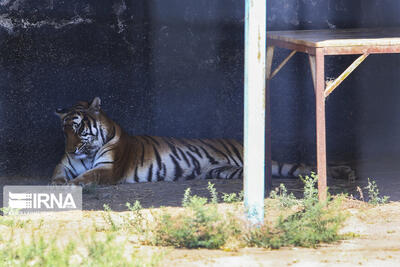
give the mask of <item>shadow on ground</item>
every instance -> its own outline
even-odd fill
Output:
[[[192,180],[188,181],[164,182],[129,184],[124,184],[112,186],[98,186],[84,193],[83,198],[83,210],[103,210],[103,205],[108,204],[113,210],[118,211],[126,210],[126,202],[134,203],[137,199],[141,202],[142,206],[146,208],[152,207],[169,206],[181,206],[183,195],[185,190],[190,187],[193,194],[205,197],[209,197],[209,193],[207,187],[209,181],[214,184],[221,197],[222,193],[240,193],[243,189],[243,180]],[[367,178],[369,177],[375,180],[382,194],[390,196],[390,200],[396,201],[400,200],[400,178],[400,164],[396,165],[394,161],[387,160],[385,161],[371,161],[359,162],[357,167],[359,179],[354,183],[350,183],[345,180],[328,180],[329,190],[331,194],[346,193],[360,199],[357,187],[363,188],[367,185]],[[45,185],[49,183],[49,180],[38,177],[26,178],[28,177],[0,177],[0,189],[5,185]],[[302,189],[303,185],[300,179],[273,179],[273,187],[278,187],[280,183],[284,183],[290,192],[292,192],[298,197],[302,196]],[[364,189],[364,197],[367,198],[367,191]],[[1,189],[0,196],[1,202],[3,199]]]
[[[189,181],[163,182],[128,184],[123,184],[112,186],[97,186],[84,191],[83,198],[83,210],[103,210],[103,205],[108,204],[112,210],[119,211],[126,210],[126,202],[134,203],[138,199],[144,208],[152,207],[169,206],[181,206],[183,195],[186,189],[190,187],[193,194],[204,197],[210,197],[209,191],[207,190],[208,182],[213,183],[220,197],[224,193],[240,193],[243,189],[243,180],[191,180]],[[46,185],[49,181],[39,178],[35,179],[31,178],[7,178],[1,177],[0,182],[1,189],[5,185]],[[289,190],[299,197],[302,197],[302,183],[300,179],[274,179],[273,182],[274,187],[278,187],[280,183],[284,183]],[[346,192],[350,194],[356,192],[355,188],[358,184],[350,184],[342,180],[330,181],[331,187],[331,191],[335,193]],[[3,200],[2,193],[2,189],[0,195],[0,199]]]

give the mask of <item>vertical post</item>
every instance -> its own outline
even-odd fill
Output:
[[[326,162],[326,140],[325,105],[325,97],[324,93],[325,89],[324,61],[324,53],[323,48],[317,48],[315,58],[315,86],[316,108],[316,127],[317,149],[317,162],[318,184],[319,197],[320,201],[326,200],[327,179]]]
[[[266,87],[265,98],[266,96],[265,105],[265,128],[266,126],[265,133],[265,192],[268,196],[272,189],[272,183],[271,148],[271,120],[270,97],[270,83],[272,66],[274,51],[274,46],[267,46],[266,63]]]
[[[264,214],[264,192],[265,128],[265,61],[266,39],[266,0],[245,0],[245,49],[244,114],[244,186],[245,206],[247,210],[249,220],[254,224],[263,222]]]

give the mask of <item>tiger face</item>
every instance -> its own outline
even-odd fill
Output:
[[[100,113],[100,98],[95,98],[91,104],[85,102],[81,102],[69,109],[57,109],[56,114],[60,117],[65,138],[65,152],[78,159],[83,159],[93,157],[96,153],[104,144],[104,139],[101,138],[99,133],[101,125],[99,121]]]

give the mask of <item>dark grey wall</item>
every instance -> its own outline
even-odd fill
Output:
[[[67,107],[79,100],[89,100],[96,96],[103,98],[104,108],[111,116],[131,131],[146,132],[151,128],[152,116],[152,93],[150,86],[150,71],[151,41],[148,36],[151,31],[147,0],[139,0],[127,2],[89,0],[83,1],[60,1],[56,0],[34,1],[0,1],[0,82],[1,86],[0,107],[0,174],[40,175],[49,176],[63,152],[63,139],[59,120],[54,114],[55,107]]]
[[[79,100],[89,100],[96,96],[102,97],[104,110],[131,134],[146,134],[184,137],[227,137],[242,138],[243,111],[243,28],[244,0],[192,0],[188,1],[170,0],[43,0],[39,1],[17,0],[0,0],[0,175],[34,175],[49,176],[63,151],[63,139],[58,119],[52,114],[55,108],[69,106]],[[327,101],[329,158],[345,160],[400,152],[400,146],[397,141],[400,134],[397,82],[399,55],[370,56]],[[315,153],[314,102],[307,57],[298,53],[272,82],[272,113],[273,157],[282,160],[298,160],[313,161]],[[371,26],[395,26],[399,24],[399,1],[341,0],[320,1],[310,0],[268,0],[268,29],[275,30],[364,27]],[[327,58],[327,76],[334,77],[351,63],[354,56]],[[288,51],[278,51],[276,64],[287,55]]]

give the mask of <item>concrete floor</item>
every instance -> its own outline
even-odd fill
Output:
[[[110,204],[113,208],[117,210],[124,206],[127,200],[123,199],[116,201],[121,197],[117,195],[125,193],[129,198],[129,202],[139,198],[146,206],[176,206],[181,204],[183,193],[187,187],[192,187],[193,193],[203,196],[209,196],[207,185],[208,181],[192,180],[194,181],[183,181],[171,183],[162,183],[164,182],[113,186],[109,187],[100,186],[95,194],[84,194],[84,202],[88,204],[91,208],[95,207],[101,209],[103,203],[100,199]],[[374,179],[380,191],[381,196],[389,196],[391,201],[400,201],[400,165],[394,157],[377,160],[367,160],[357,162],[356,167],[358,179],[355,183],[350,183],[345,180],[328,180],[328,186],[331,194],[346,193],[360,200],[360,195],[357,190],[357,186],[363,189],[364,199],[368,201],[368,196],[366,187],[368,182],[368,178]],[[43,177],[0,177],[0,189],[4,185],[47,185],[49,181]],[[243,180],[212,180],[211,182],[215,184],[218,191],[227,193],[240,192],[243,188]],[[303,184],[300,179],[273,179],[273,187],[278,187],[280,183],[284,183],[290,192],[292,192],[298,197],[302,197],[303,193]],[[113,199],[115,188],[118,188],[115,202]],[[0,203],[2,203],[2,190],[0,190]],[[171,197],[171,192],[175,193]]]

